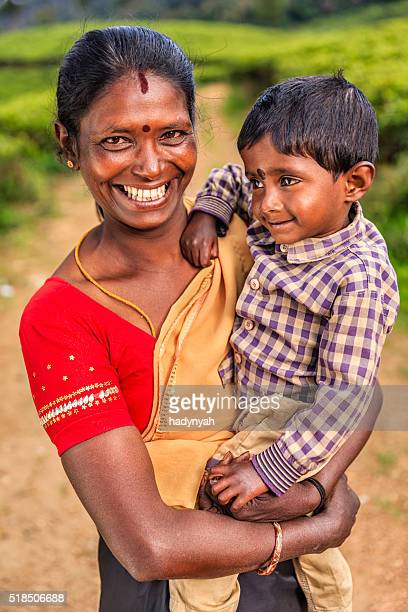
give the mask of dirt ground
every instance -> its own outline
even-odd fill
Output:
[[[57,202],[55,215],[39,222],[34,229],[19,230],[0,245],[0,282],[8,281],[15,289],[14,297],[0,298],[0,366],[2,395],[1,410],[0,484],[2,493],[0,503],[0,590],[60,590],[68,592],[67,611],[92,612],[97,611],[99,583],[96,559],[97,531],[68,482],[55,450],[42,430],[31,400],[17,337],[19,316],[30,296],[50,274],[84,231],[96,223],[93,205],[79,177],[75,176],[59,179],[53,187]],[[408,477],[408,432],[376,432],[349,473],[350,482],[361,498],[362,506],[353,533],[343,548],[354,575],[354,612],[402,612],[408,609],[408,496],[406,484]],[[211,167],[229,160],[238,160],[232,134],[222,119],[221,108],[224,89],[212,85],[199,93],[202,110],[200,146],[200,163],[190,190],[193,194]],[[408,384],[408,333],[397,332],[389,340],[384,351],[380,377],[383,384]]]

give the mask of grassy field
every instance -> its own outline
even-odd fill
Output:
[[[171,36],[186,50],[196,65],[196,78],[200,84],[216,81],[229,83],[231,94],[226,107],[228,117],[236,132],[247,108],[264,87],[281,79],[297,75],[333,73],[337,68],[343,68],[347,77],[363,89],[372,102],[378,115],[381,137],[381,158],[375,186],[365,200],[366,209],[385,235],[402,284],[406,285],[408,276],[408,166],[408,16],[408,0],[387,4],[387,9],[372,6],[356,9],[338,17],[315,21],[311,24],[295,29],[276,29],[245,25],[207,22],[173,21],[150,22],[146,24]],[[108,25],[100,22],[56,24],[0,34],[0,230],[6,230],[50,209],[49,191],[44,177],[58,169],[51,128],[54,115],[54,95],[58,65],[63,55],[83,31]],[[403,310],[408,314],[408,299],[402,286],[404,298]],[[27,216],[27,201],[30,205]]]
[[[254,87],[260,89],[265,85],[280,79],[299,74],[330,73],[340,67],[344,69],[348,78],[364,89],[376,108],[387,145],[387,157],[398,135],[402,141],[408,130],[408,67],[405,59],[408,53],[408,18],[381,19],[375,23],[347,25],[316,32],[312,27],[293,30],[281,30],[245,25],[218,23],[164,21],[148,24],[174,38],[189,54],[196,65],[196,75],[199,82],[230,80],[237,83],[238,78],[254,82]],[[0,109],[0,126],[3,130],[14,104],[20,102],[29,113],[32,106],[41,113],[36,125],[47,118],[40,106],[47,104],[47,94],[51,96],[55,83],[55,69],[64,53],[85,29],[79,23],[65,23],[0,34],[0,100],[6,102]],[[16,111],[12,128],[28,129],[29,120],[19,116]],[[89,22],[86,26],[87,30],[107,24]],[[31,92],[35,95],[31,102],[25,96]]]

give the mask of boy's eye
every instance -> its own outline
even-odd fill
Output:
[[[286,187],[294,185],[300,182],[300,180],[298,179],[293,178],[293,177],[284,176],[280,178],[280,184],[282,187]]]
[[[263,187],[263,183],[259,180],[255,178],[250,178],[250,183],[251,183],[254,190],[259,189],[260,189]]]
[[[112,150],[116,150],[124,148],[128,146],[130,142],[129,138],[121,136],[112,136],[104,139],[101,144],[104,148]]]
[[[174,145],[181,144],[185,140],[186,136],[190,135],[192,133],[181,130],[169,130],[162,135],[159,140],[167,144]]]

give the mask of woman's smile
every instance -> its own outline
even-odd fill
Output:
[[[160,199],[164,196],[168,189],[170,183],[168,182],[154,188],[144,189],[146,188],[141,187],[125,185],[114,185],[119,189],[127,194],[127,197],[140,202],[154,202]]]
[[[177,178],[170,180],[155,187],[151,187],[120,184],[114,184],[115,196],[120,198],[120,202],[124,204],[133,210],[147,211],[160,208],[166,205],[171,197],[176,188],[175,184]]]

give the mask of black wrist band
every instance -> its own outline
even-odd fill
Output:
[[[320,497],[320,501],[318,505],[314,511],[313,510],[313,515],[315,515],[321,512],[325,505],[326,501],[326,492],[324,486],[316,479],[312,477],[311,477],[304,479],[314,485],[317,490],[319,493]]]

